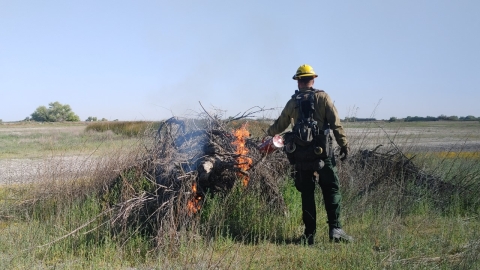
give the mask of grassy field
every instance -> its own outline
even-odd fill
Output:
[[[66,154],[71,155],[100,155],[104,152],[114,148],[119,148],[125,144],[129,144],[138,139],[109,131],[101,132],[89,131],[89,125],[83,123],[33,123],[6,124],[0,125],[0,139],[2,143],[0,146],[0,159],[36,158],[48,155],[62,155]]]
[[[476,121],[433,121],[431,122],[371,122],[349,123],[344,124],[348,131],[349,138],[357,143],[357,147],[375,146],[375,144],[388,144],[391,140],[400,146],[410,147],[413,150],[417,149],[422,152],[431,151],[448,151],[451,149],[458,151],[480,151],[480,123]]]
[[[196,223],[155,236],[133,230],[124,232],[128,237],[121,237],[107,218],[112,214],[106,205],[105,184],[138,159],[151,142],[143,136],[132,136],[110,131],[99,132],[87,129],[87,124],[14,124],[0,125],[0,222],[0,269],[344,269],[480,269],[480,205],[478,199],[465,199],[478,197],[477,187],[480,182],[479,148],[480,126],[478,122],[415,122],[411,123],[345,123],[353,151],[396,142],[422,168],[453,182],[458,176],[472,181],[471,191],[454,192],[451,197],[441,199],[420,188],[403,184],[381,187],[377,191],[359,196],[354,188],[357,184],[346,164],[339,164],[343,196],[343,222],[345,230],[355,238],[354,243],[329,243],[321,195],[317,191],[317,233],[315,246],[306,247],[295,242],[302,232],[300,193],[295,190],[291,178],[286,174],[280,187],[287,209],[281,214],[256,191],[246,192],[240,185],[225,197],[213,197],[205,201]],[[259,138],[265,125],[250,121],[250,127]]]

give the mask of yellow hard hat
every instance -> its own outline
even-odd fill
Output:
[[[296,73],[293,77],[294,80],[296,80],[307,77],[311,77],[315,78],[318,77],[313,69],[310,65],[304,64],[305,65],[302,65],[297,69]]]

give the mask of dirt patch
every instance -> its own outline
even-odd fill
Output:
[[[91,168],[95,166],[96,158],[89,156],[56,156],[39,159],[10,159],[0,160],[0,184],[20,184],[29,183],[46,179],[51,180],[65,181],[71,179],[80,178],[90,172]]]

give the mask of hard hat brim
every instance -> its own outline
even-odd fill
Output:
[[[296,80],[307,77],[317,78],[319,76],[315,74],[305,74],[297,75],[298,74],[294,75],[292,79],[295,80]]]

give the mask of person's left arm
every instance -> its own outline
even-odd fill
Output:
[[[333,131],[334,136],[337,143],[342,148],[347,146],[348,142],[345,131],[342,126],[340,120],[340,118],[336,109],[330,97],[326,94],[325,95],[324,103],[325,109],[325,117],[327,121],[330,125],[330,127]]]

